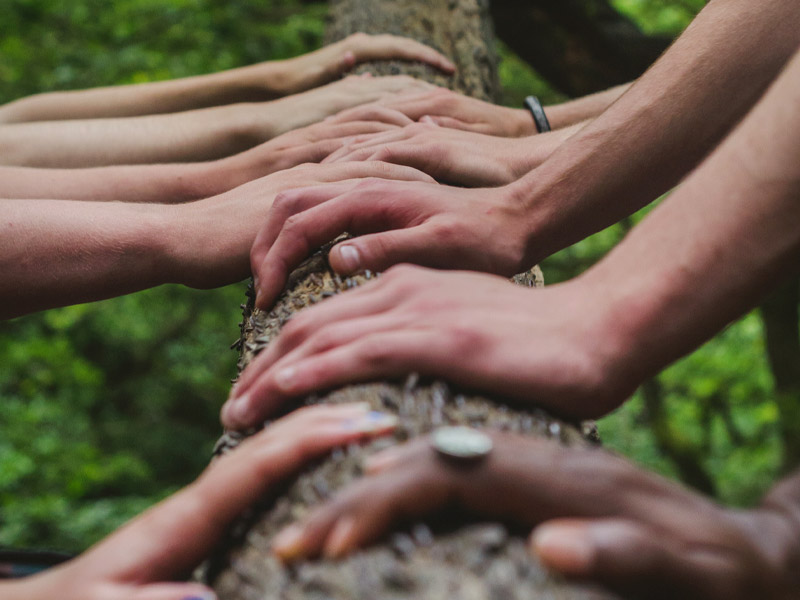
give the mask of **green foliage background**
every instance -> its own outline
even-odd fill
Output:
[[[217,413],[234,374],[235,354],[226,348],[237,336],[243,285],[207,292],[169,286],[113,300],[61,309],[0,324],[0,544],[80,551],[147,506],[191,480],[204,466],[218,432]],[[42,91],[147,81],[208,72],[309,51],[321,42],[326,6],[285,0],[242,0],[220,3],[209,0],[71,0],[0,0],[0,102]],[[736,503],[751,502],[768,486],[779,469],[781,449],[769,370],[764,360],[760,320],[752,314],[660,376],[660,412],[655,415],[640,393],[625,407],[599,424],[606,444],[671,477],[681,475],[673,460],[675,447],[689,454],[710,478],[721,500]],[[695,0],[615,0],[616,7],[638,21],[646,32],[677,34],[703,4]],[[572,277],[602,256],[641,215],[549,258],[543,267],[550,282]],[[503,49],[502,75],[508,103],[515,105],[532,90],[551,103],[562,98],[518,58]]]

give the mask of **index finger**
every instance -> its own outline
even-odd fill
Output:
[[[365,404],[319,406],[297,410],[252,438],[208,468],[197,481],[154,507],[88,552],[81,560],[91,562],[91,557],[99,555],[103,560],[93,562],[95,575],[99,564],[110,575],[120,580],[157,581],[174,577],[196,565],[207,553],[232,520],[267,491],[270,486],[294,472],[309,460],[320,455],[334,447],[391,431],[397,419],[381,413],[372,413]]]

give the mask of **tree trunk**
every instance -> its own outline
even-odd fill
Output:
[[[492,13],[499,37],[524,60],[533,66],[539,73],[559,90],[571,96],[579,96],[606,89],[638,78],[668,46],[672,39],[664,36],[648,36],[641,32],[635,24],[617,12],[607,0],[492,0]]]
[[[505,406],[499,402],[464,393],[442,381],[422,381],[412,373],[402,385],[387,382],[350,386],[324,395],[307,398],[298,404],[368,401],[375,409],[396,413],[401,423],[394,437],[338,451],[314,465],[242,519],[197,576],[214,587],[221,600],[368,599],[511,599],[548,598],[573,599],[609,597],[581,586],[564,584],[548,576],[526,551],[526,531],[515,531],[499,523],[478,522],[464,515],[446,520],[435,519],[400,530],[383,542],[340,561],[317,560],[286,568],[269,554],[270,539],[278,531],[360,475],[362,459],[380,449],[425,433],[440,425],[455,424],[499,428],[558,439],[567,444],[588,444],[580,427],[556,420],[538,410],[528,411]],[[405,72],[450,85],[487,100],[497,96],[496,62],[485,0],[337,0],[333,2],[329,38],[336,39],[356,31],[389,32],[408,35],[439,48],[456,62],[459,74],[450,82],[423,66],[388,63],[364,67],[375,74]],[[292,273],[283,295],[268,313],[253,309],[252,289],[242,325],[240,370],[275,337],[286,319],[302,308],[361,284],[374,277],[369,272],[342,280],[329,271],[325,248]],[[218,445],[219,453],[236,446],[242,435],[227,431]],[[542,285],[539,268],[514,279],[521,285]]]

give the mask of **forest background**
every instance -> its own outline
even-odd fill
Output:
[[[108,301],[65,308],[0,323],[0,545],[80,551],[144,508],[192,480],[206,463],[219,432],[218,411],[235,373],[236,354],[226,348],[237,338],[244,284],[211,291],[196,291],[170,285]],[[222,3],[211,0],[0,0],[0,103],[37,92],[159,80],[221,70],[264,60],[295,56],[321,45],[327,4],[280,0],[239,0]],[[598,422],[604,443],[639,463],[737,506],[752,503],[796,457],[786,449],[786,430],[800,430],[800,416],[781,409],[800,395],[777,394],[765,347],[763,322],[757,311],[742,318],[710,342],[645,385],[625,407]],[[611,0],[611,5],[648,35],[675,37],[704,5],[702,0]],[[546,283],[569,279],[598,260],[643,216],[638,214],[544,261]],[[501,77],[506,105],[520,106],[523,97],[533,92],[549,104],[567,97],[501,43]],[[797,338],[796,305],[786,322],[790,338]]]

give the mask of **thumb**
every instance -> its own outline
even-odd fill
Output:
[[[633,521],[624,519],[583,520],[577,519],[561,519],[548,522],[538,527],[531,537],[531,549],[545,566],[568,577],[594,581],[617,591],[628,593],[640,593],[647,591],[650,597],[669,598],[692,589],[697,590],[702,575],[680,544],[676,544],[670,537]],[[704,565],[703,569],[713,570],[712,565]]]
[[[407,229],[393,230],[365,235],[339,243],[329,253],[329,263],[335,272],[345,275],[367,270],[382,271],[396,264],[407,263],[429,266],[435,255],[430,248],[430,243],[424,233],[424,225]]]

